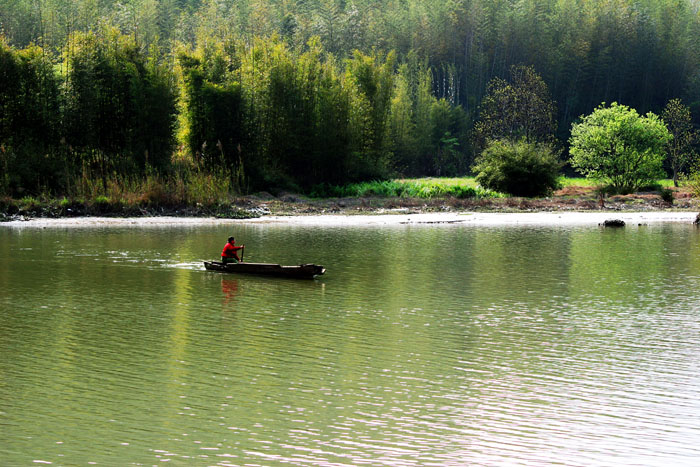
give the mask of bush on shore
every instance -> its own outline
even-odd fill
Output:
[[[618,192],[624,194],[631,193],[643,187],[654,184],[664,176],[663,165],[665,147],[672,137],[663,121],[651,112],[641,117],[635,109],[613,102],[608,108],[603,103],[589,115],[582,118],[581,122],[573,125],[570,140],[571,165],[579,172],[587,177],[599,180],[612,187]]]
[[[559,171],[562,165],[551,145],[522,141],[496,140],[490,142],[482,154],[477,158],[474,170],[477,174],[476,179],[479,184],[489,189],[518,196],[532,197],[548,195],[558,187]]]

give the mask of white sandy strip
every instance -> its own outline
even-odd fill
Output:
[[[692,223],[697,216],[697,212],[631,212],[627,213],[617,212],[547,212],[525,213],[481,213],[463,212],[461,213],[440,213],[377,215],[361,215],[339,216],[328,215],[287,217],[267,217],[254,220],[254,222],[277,223],[286,223],[299,225],[322,226],[326,225],[331,226],[393,225],[402,224],[410,225],[433,224],[482,225],[490,226],[507,225],[597,225],[609,219],[620,219],[631,225],[658,223]]]
[[[609,219],[620,219],[629,225],[660,223],[692,223],[697,216],[697,212],[547,212],[525,213],[477,213],[471,212],[449,213],[401,214],[350,215],[267,216],[254,219],[240,220],[209,218],[163,217],[123,218],[89,217],[49,219],[38,219],[0,223],[0,227],[89,227],[132,226],[136,227],[163,226],[193,226],[216,225],[235,223],[244,224],[279,224],[309,226],[362,226],[446,224],[492,226],[507,225],[598,225]]]

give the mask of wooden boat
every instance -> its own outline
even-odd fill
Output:
[[[326,269],[322,266],[313,264],[305,264],[294,266],[285,266],[277,264],[265,263],[250,263],[246,262],[232,263],[224,263],[216,261],[204,261],[205,270],[232,273],[252,274],[261,275],[269,275],[281,277],[304,279],[313,279],[315,276],[324,274]]]

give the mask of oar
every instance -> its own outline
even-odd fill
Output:
[[[243,262],[244,252],[244,245],[241,251],[241,262]]]

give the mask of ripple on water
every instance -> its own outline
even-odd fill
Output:
[[[700,456],[700,411],[698,291],[700,283],[696,230],[637,229],[611,233],[596,229],[392,228],[304,229],[236,226],[236,237],[246,238],[253,259],[293,264],[310,260],[329,266],[327,275],[317,281],[283,281],[261,277],[239,277],[203,272],[200,260],[218,252],[229,227],[169,232],[148,232],[100,230],[100,234],[57,232],[4,236],[0,242],[0,351],[0,457],[14,465],[36,460],[61,464],[174,462],[208,465],[638,465],[693,465]],[[59,244],[57,257],[44,258],[42,245],[50,241]]]

